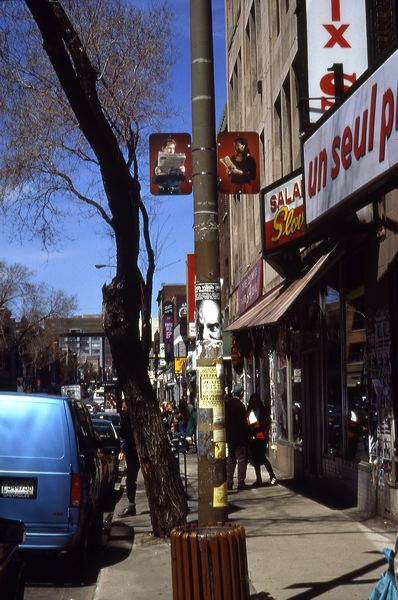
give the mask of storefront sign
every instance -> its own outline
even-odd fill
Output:
[[[316,122],[328,108],[334,104],[335,89],[334,72],[330,70],[333,64],[339,63],[343,64],[344,90],[348,89],[368,67],[367,46],[366,0],[306,0],[307,36],[309,102],[310,122]]]
[[[239,309],[240,313],[244,312],[251,305],[261,296],[262,290],[262,259],[260,259],[243,279],[239,285]]]
[[[311,223],[332,209],[354,197],[367,186],[378,181],[398,165],[398,51],[395,51],[347,100],[304,144],[305,195],[306,217],[307,224]]]
[[[165,342],[169,342],[173,337],[174,320],[173,315],[173,303],[165,303],[164,306],[163,324],[164,330],[164,338]]]
[[[304,231],[304,215],[303,192],[302,175],[300,170],[295,176],[290,175],[289,178],[284,178],[262,190],[260,198],[260,205],[264,226],[262,230],[263,238],[263,255],[303,235]]]

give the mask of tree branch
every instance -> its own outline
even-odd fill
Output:
[[[67,184],[67,189],[73,193],[80,200],[93,207],[99,212],[104,220],[113,228],[113,222],[111,218],[104,209],[101,205],[92,199],[80,193],[75,187],[70,177],[66,174],[60,171],[53,165],[50,173],[59,177],[64,180]]]

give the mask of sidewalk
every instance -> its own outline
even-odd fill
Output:
[[[230,492],[230,521],[245,526],[251,600],[308,600],[312,598],[326,598],[337,600],[366,599],[386,565],[382,551],[385,546],[393,547],[397,530],[380,519],[367,519],[355,510],[337,510],[319,503],[284,486],[282,478],[280,485]],[[116,506],[109,543],[121,559],[102,569],[99,576],[94,600],[107,600],[114,598],[125,600],[172,599],[170,544],[168,540],[157,540],[152,537],[148,508],[142,480],[138,481],[137,516],[121,519],[116,516],[128,503],[124,494]],[[190,512],[188,521],[197,520],[197,470],[196,455],[188,455],[188,488]],[[254,469],[249,465],[246,482],[249,486],[254,480]]]

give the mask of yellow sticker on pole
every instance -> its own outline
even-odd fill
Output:
[[[218,376],[216,366],[198,367],[199,379],[199,408],[217,408],[222,411],[223,401],[223,391],[221,378]]]
[[[227,483],[225,481],[224,483],[217,487],[213,487],[213,507],[215,508],[219,508],[228,506],[228,504]]]
[[[214,458],[217,459],[225,459],[226,457],[226,445],[225,441],[218,441],[214,443]]]

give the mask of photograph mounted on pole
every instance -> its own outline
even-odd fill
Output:
[[[188,195],[192,193],[192,173],[191,140],[190,134],[186,133],[159,133],[149,135],[150,171],[150,190],[152,195]]]
[[[223,132],[218,135],[217,141],[218,149],[218,172],[219,190],[221,193],[238,195],[245,194],[257,194],[260,190],[259,153],[259,135],[255,132]]]

